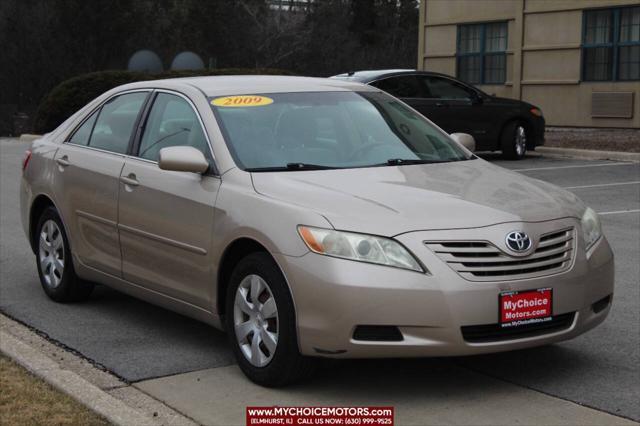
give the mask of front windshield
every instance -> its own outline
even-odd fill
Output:
[[[302,170],[306,168],[348,168],[468,160],[468,154],[451,141],[448,136],[426,120],[389,95],[378,92],[305,92],[219,97],[210,99],[213,110],[223,130],[229,148],[238,166],[247,171],[292,170]]]

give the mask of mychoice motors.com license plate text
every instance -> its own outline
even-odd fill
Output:
[[[246,407],[246,425],[342,425],[394,426],[394,407],[275,407]]]
[[[500,321],[501,327],[511,327],[543,322],[552,320],[552,288],[543,288],[541,289],[522,291],[516,291],[501,293],[499,297]]]

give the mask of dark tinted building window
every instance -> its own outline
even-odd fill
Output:
[[[591,81],[640,80],[640,6],[631,7],[591,10],[584,11],[582,59],[583,63],[583,80]]]
[[[457,59],[457,77],[464,81],[475,84],[500,84],[505,82],[506,76],[507,22],[498,22],[496,23],[488,23],[461,25],[458,28]]]

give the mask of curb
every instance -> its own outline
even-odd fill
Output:
[[[535,152],[548,157],[567,157],[579,159],[594,160],[610,160],[621,161],[640,162],[640,153],[628,152],[610,151],[590,150],[569,148],[541,147],[536,147]]]
[[[0,313],[0,352],[33,374],[58,390],[68,395],[113,424],[125,426],[138,425],[171,425],[196,426],[195,422],[161,402],[107,372],[96,367],[73,352],[57,346],[52,342],[23,325]],[[55,358],[46,355],[44,351],[53,353]]]
[[[22,134],[21,136],[20,134],[19,140],[22,142],[31,142],[42,137],[44,135],[30,134]]]
[[[148,418],[119,400],[98,388],[71,371],[62,369],[56,362],[5,332],[0,330],[0,351],[38,377],[42,379],[57,389],[70,396],[105,418],[112,423],[120,425],[133,425],[152,424],[153,422]]]

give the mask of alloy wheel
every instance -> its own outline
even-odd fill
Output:
[[[236,339],[241,351],[247,360],[255,367],[264,367],[270,362],[274,355],[277,347],[279,333],[278,314],[276,302],[271,289],[264,279],[257,275],[253,274],[245,277],[240,283],[236,291],[233,316]]]
[[[64,271],[65,253],[63,236],[56,222],[52,220],[48,220],[42,225],[39,240],[39,260],[43,278],[47,286],[51,288],[57,288],[62,280]]]
[[[515,134],[515,146],[516,154],[520,157],[524,155],[526,151],[526,142],[527,144],[526,136],[526,132],[523,126],[517,126]]]

